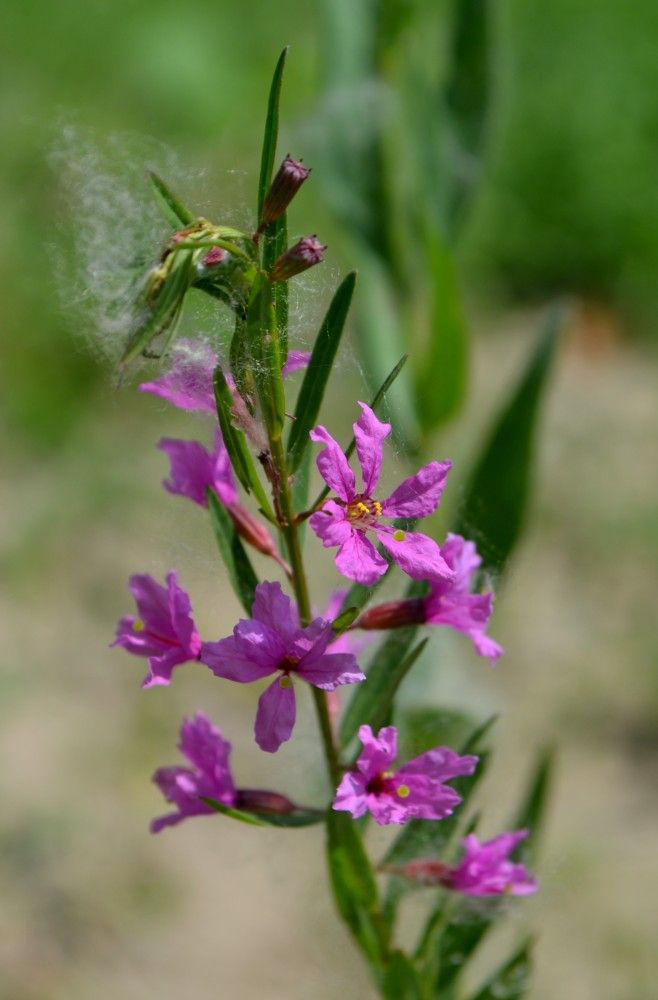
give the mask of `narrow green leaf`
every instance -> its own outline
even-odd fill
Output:
[[[230,807],[216,801],[209,797],[201,796],[201,800],[207,805],[215,811],[228,817],[235,819],[248,825],[263,826],[267,825],[261,818],[247,812]]]
[[[530,831],[529,836],[518,848],[518,854],[526,861],[531,862],[536,859],[537,848],[551,791],[554,766],[554,753],[552,748],[546,748],[539,755],[525,793],[509,828],[513,830],[526,828]]]
[[[298,512],[306,510],[308,504],[308,500],[312,455],[310,448],[305,453],[300,464],[292,478],[292,492],[294,511]],[[299,525],[298,530],[300,538],[300,545],[304,544],[307,521],[303,520]]]
[[[520,1000],[527,994],[532,966],[532,940],[526,940],[514,953],[494,974],[470,1000]]]
[[[287,234],[287,216],[285,212],[281,217],[267,227],[264,232],[262,239],[263,247],[262,256],[263,268],[266,273],[270,272],[275,261],[287,248],[288,241]],[[281,364],[285,364],[288,354],[288,297],[289,283],[285,281],[279,281],[272,284],[272,297],[275,320],[279,338],[279,348]]]
[[[381,404],[402,370],[408,359],[408,354],[404,354],[389,373],[377,391],[370,404],[371,409],[377,414]],[[316,499],[312,509],[318,508],[329,494],[329,487],[325,486]],[[351,441],[345,450],[345,454],[348,460],[354,452],[356,443],[355,439],[353,436]]]
[[[176,229],[188,226],[196,220],[193,214],[186,209],[161,178],[155,172],[148,170],[147,174],[153,191],[165,217]]]
[[[260,221],[264,201],[271,182],[278,137],[279,119],[279,107],[283,72],[288,50],[288,46],[282,51],[275,68],[269,94],[262,150],[258,190],[257,211],[257,216]]]
[[[533,462],[533,448],[540,405],[562,323],[562,312],[554,310],[524,373],[496,422],[466,486],[464,500],[453,530],[475,540],[485,568],[497,572],[503,571],[521,531],[528,502]]]
[[[394,630],[375,655],[373,663],[368,669],[366,679],[358,685],[341,719],[339,738],[340,746],[345,747],[355,737],[360,725],[369,724],[375,730],[385,724],[388,718],[395,695],[402,681],[423,651],[428,641],[424,639],[409,652],[409,648],[417,632],[417,627],[411,627]]]
[[[288,467],[294,473],[310,443],[309,432],[316,424],[326,387],[341,338],[351,302],[356,280],[356,273],[352,272],[344,278],[333,297],[318,334],[297,400],[294,418],[289,435],[287,449]]]
[[[420,354],[416,380],[416,394],[419,420],[424,433],[430,432],[454,415],[462,404],[465,392],[467,372],[467,337],[461,309],[459,292],[453,258],[437,233],[428,228],[426,239],[426,256],[431,295],[430,331],[426,349]]]
[[[327,816],[327,856],[330,879],[337,909],[358,943],[370,961],[380,967],[386,964],[387,946],[385,935],[377,916],[377,888],[370,861],[365,851],[357,825],[347,814],[329,809]]]
[[[249,449],[243,433],[234,426],[231,413],[234,401],[220,365],[214,371],[213,381],[218,418],[223,439],[234,470],[238,479],[247,492],[252,492],[259,502],[261,511],[273,523],[277,522],[262,484],[259,478]]]
[[[158,336],[169,328],[178,318],[183,299],[193,279],[192,268],[192,253],[184,250],[177,257],[163,286],[159,291],[153,305],[147,309],[144,320],[129,336],[120,364],[125,365],[133,360]]]
[[[251,614],[258,579],[230,516],[213,491],[209,487],[206,492],[212,528],[232,585],[248,615]]]
[[[343,611],[333,620],[332,629],[335,635],[339,636],[348,629],[352,625],[359,613],[359,609],[354,607],[349,607]]]
[[[399,950],[394,950],[390,955],[387,967],[381,978],[381,991],[385,1000],[423,1000],[424,995],[422,989],[421,984],[413,964],[409,957]]]
[[[252,372],[264,420],[270,439],[280,437],[285,417],[285,398],[281,370],[282,366],[279,352],[278,333],[274,318],[272,298],[272,286],[263,274],[259,274],[255,281],[247,312],[246,336],[249,355],[253,362]]]

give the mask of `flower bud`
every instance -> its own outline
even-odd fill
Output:
[[[278,558],[278,553],[274,542],[270,534],[260,521],[256,518],[244,507],[240,503],[230,505],[227,509],[239,535],[258,551],[269,557]]]
[[[259,223],[259,231],[263,230],[266,226],[275,221],[284,213],[293,198],[310,173],[309,169],[303,166],[302,161],[295,161],[288,155],[284,160],[273,180],[265,198]]]
[[[354,627],[366,630],[378,630],[398,628],[413,624],[422,624],[426,621],[425,598],[411,598],[384,603],[368,610],[359,618]]]
[[[416,859],[400,867],[393,867],[384,866],[380,870],[388,874],[403,878],[412,883],[419,886],[434,886],[438,885],[449,886],[452,872],[450,867],[438,861],[430,859]]]
[[[295,812],[297,808],[295,804],[285,796],[272,791],[259,789],[247,789],[243,788],[236,791],[235,807],[247,812],[287,815]]]
[[[228,251],[218,246],[216,247],[212,247],[203,258],[202,263],[204,267],[211,267],[216,266],[224,262],[228,255]]]
[[[327,246],[321,244],[314,234],[301,239],[294,245],[286,250],[275,262],[269,276],[270,282],[287,280],[292,277],[321,262]]]

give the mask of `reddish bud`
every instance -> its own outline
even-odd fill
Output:
[[[227,251],[220,247],[212,247],[209,251],[203,258],[202,262],[204,267],[209,267],[216,266],[224,262],[228,255]]]
[[[405,600],[397,600],[382,604],[368,610],[360,617],[354,626],[366,630],[378,630],[398,628],[413,624],[423,624],[426,619],[424,598],[412,598]]]
[[[384,866],[380,870],[386,873],[395,875],[419,886],[432,886],[441,885],[448,886],[450,882],[452,871],[450,867],[438,861],[427,859],[416,859],[401,867],[390,867]]]
[[[237,789],[235,807],[247,812],[287,815],[295,812],[297,808],[293,802],[281,794],[267,790],[257,789]]]
[[[239,535],[258,551],[269,557],[278,558],[278,554],[273,539],[265,527],[244,507],[238,503],[227,508]]]
[[[321,262],[327,246],[321,244],[315,235],[302,238],[275,261],[269,276],[270,282],[287,280],[292,277]]]
[[[301,161],[295,161],[288,155],[284,160],[275,176],[264,200],[259,226],[260,231],[280,217],[285,211],[298,190],[309,175],[310,171]]]

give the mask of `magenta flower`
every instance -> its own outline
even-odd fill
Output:
[[[463,633],[469,637],[478,653],[494,662],[503,652],[503,648],[485,634],[493,608],[494,593],[476,594],[470,592],[473,577],[481,562],[473,543],[465,540],[460,536],[450,534],[441,549],[441,555],[454,574],[453,578],[448,580],[435,579],[430,582],[431,592],[425,597],[396,600],[372,607],[362,615],[354,627],[369,630],[390,629],[415,624],[445,625]]]
[[[168,455],[170,462],[170,477],[163,482],[165,489],[172,494],[186,497],[203,507],[208,507],[206,490],[211,487],[225,506],[230,506],[238,502],[238,494],[229,457],[221,436],[218,431],[215,436],[214,449],[209,453],[200,442],[163,438],[156,446]]]
[[[191,816],[214,814],[214,810],[200,800],[201,795],[228,806],[235,806],[237,797],[229,765],[231,745],[200,711],[191,719],[184,720],[180,732],[179,749],[192,767],[166,767],[158,769],[152,778],[167,800],[176,806],[176,811],[153,820],[150,827],[152,833],[156,833],[168,826],[172,826]]]
[[[477,594],[470,592],[473,578],[481,563],[481,559],[473,542],[467,541],[459,535],[449,534],[445,543],[441,548],[441,553],[445,561],[455,574],[452,580],[431,580],[431,594],[424,599],[425,622],[434,625],[446,625],[468,636],[473,644],[478,654],[494,662],[503,654],[503,648],[485,634],[493,609],[494,596],[492,592]]]
[[[528,835],[529,831],[525,829],[513,832],[507,832],[481,844],[475,834],[468,835],[462,842],[464,856],[458,865],[451,870],[444,883],[448,888],[469,895],[482,896],[508,894],[513,895],[527,895],[537,891],[537,881],[529,874],[524,865],[510,861],[509,856],[514,850]]]
[[[331,623],[316,617],[307,628],[301,628],[296,607],[283,592],[279,583],[266,582],[258,585],[252,611],[252,619],[238,621],[232,635],[217,642],[203,644],[200,659],[218,676],[244,684],[275,674],[275,679],[260,697],[255,723],[256,742],[265,751],[274,752],[291,737],[296,715],[296,707],[293,676],[325,691],[332,691],[339,685],[361,681],[365,677],[351,652],[334,653],[327,651],[333,637]]]
[[[213,387],[213,374],[219,360],[208,344],[201,340],[197,341],[182,338],[177,341],[172,349],[169,370],[152,381],[140,384],[139,391],[153,394],[165,400],[178,408],[188,411],[197,411],[215,414],[216,410]]]
[[[172,571],[167,576],[167,587],[160,585],[149,575],[135,575],[130,578],[129,588],[136,602],[138,616],[126,616],[120,619],[115,640],[112,645],[122,647],[134,655],[148,658],[150,671],[142,686],[146,688],[158,685],[169,685],[173,668],[183,663],[199,659],[202,643],[191,614],[191,604],[188,594],[178,586],[176,573]]]
[[[311,516],[309,523],[326,548],[339,546],[335,561],[338,569],[344,576],[366,586],[374,584],[386,571],[388,564],[367,537],[366,532],[371,531],[404,572],[414,579],[424,580],[453,575],[437,544],[424,534],[402,531],[381,523],[381,518],[418,518],[430,515],[437,508],[452,463],[448,461],[429,463],[403,482],[388,498],[380,502],[373,496],[379,480],[383,454],[383,443],[391,430],[391,424],[380,422],[368,405],[359,402],[363,413],[353,426],[363,482],[361,491],[357,492],[355,477],[341,448],[322,425],[309,432],[311,439],[326,445],[317,456],[317,466],[324,480],[336,494],[336,498],[325,502],[322,508]]]
[[[476,756],[460,756],[449,748],[439,747],[422,754],[395,771],[390,768],[397,754],[397,729],[392,726],[382,728],[376,738],[368,724],[359,728],[359,737],[364,747],[356,763],[356,769],[345,774],[337,790],[333,805],[334,810],[349,811],[355,819],[369,811],[379,825],[402,824],[411,819],[442,819],[450,815],[461,800],[459,794],[444,783],[454,777],[472,774],[478,761]]]

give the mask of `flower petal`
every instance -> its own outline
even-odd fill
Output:
[[[479,758],[473,755],[467,755],[461,756],[449,748],[445,747],[437,747],[422,754],[403,765],[397,772],[398,776],[407,780],[414,776],[424,776],[435,782],[444,782],[458,776],[467,776],[473,773],[477,765]]]
[[[326,653],[318,659],[310,656],[300,661],[295,672],[300,677],[314,686],[327,691],[333,691],[336,687],[344,684],[357,683],[365,679],[365,675],[361,670],[354,656],[349,653]]]
[[[307,367],[310,361],[311,356],[311,352],[291,351],[288,352],[288,357],[286,362],[282,368],[282,375],[284,378],[295,372],[303,369]]]
[[[276,752],[282,743],[288,741],[293,730],[296,714],[295,694],[291,681],[286,677],[277,677],[262,694],[259,700],[255,724],[255,736],[257,744],[265,752]]]
[[[360,531],[352,529],[350,536],[343,543],[336,554],[335,563],[339,571],[346,577],[366,586],[374,584],[388,569],[388,562],[380,555],[367,537]]]
[[[266,625],[275,632],[291,635],[299,629],[300,625],[297,609],[289,597],[283,593],[280,583],[267,581],[259,584],[256,588],[252,611],[253,618]]]
[[[216,676],[242,683],[247,683],[270,675],[276,668],[277,659],[262,657],[259,648],[253,649],[234,635],[215,642],[203,642],[199,658]]]
[[[212,382],[213,372],[218,362],[216,356],[208,344],[202,341],[195,341],[183,338],[178,340],[171,353],[170,367],[168,371],[151,382],[143,383],[139,386],[139,391],[154,394],[183,410],[208,412],[214,414],[216,410]]]
[[[382,504],[383,515],[388,517],[419,518],[429,516],[437,507],[446,484],[447,477],[452,465],[451,461],[429,463],[421,468],[416,474],[404,480],[390,496]]]
[[[449,533],[445,543],[440,549],[445,560],[455,573],[455,577],[452,583],[452,588],[467,592],[471,589],[472,577],[481,564],[482,560],[478,554],[474,543],[466,540],[460,535]]]
[[[367,496],[372,496],[379,480],[383,454],[383,442],[391,431],[391,425],[380,421],[369,406],[362,402],[358,402],[363,413],[353,425],[357,453],[361,467],[363,479],[363,493]]]
[[[378,525],[373,529],[381,543],[401,569],[414,580],[430,580],[436,577],[452,577],[452,571],[443,558],[439,546],[430,538],[424,534],[411,532],[396,532],[391,526]],[[396,539],[395,535],[403,536]]]
[[[397,729],[393,726],[383,727],[375,737],[369,725],[362,725],[359,729],[358,735],[363,747],[357,761],[357,770],[367,779],[372,778],[389,769],[397,754]]]
[[[343,508],[334,501],[330,500],[325,502],[322,509],[313,514],[309,520],[309,525],[322,542],[325,548],[334,547],[342,544],[351,536],[353,529],[347,519]]]
[[[325,444],[325,448],[317,455],[316,464],[322,477],[339,498],[347,502],[353,499],[356,493],[355,478],[343,451],[335,440],[321,424],[308,433],[312,441]]]
[[[333,810],[350,812],[354,818],[358,818],[365,814],[368,808],[367,796],[365,789],[365,784],[361,776],[353,772],[347,772],[343,777],[337,789],[332,805]]]

